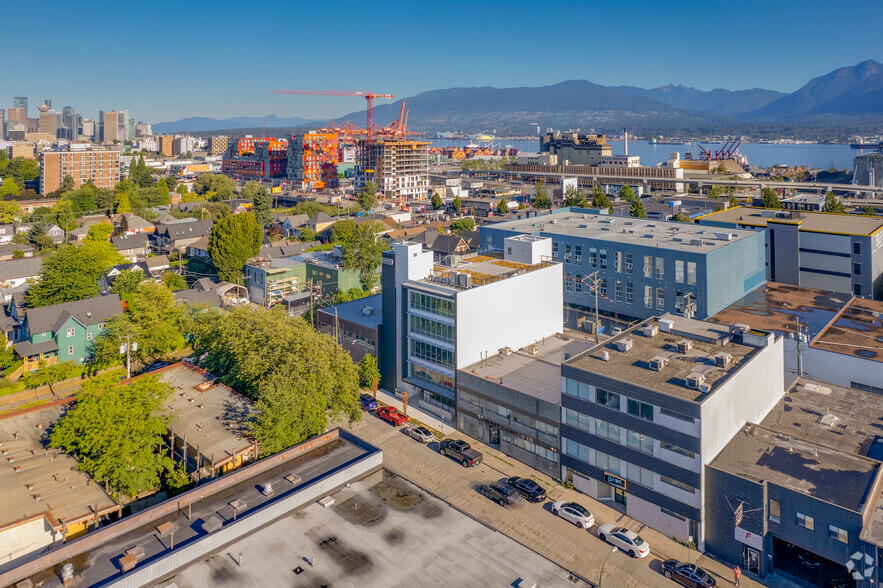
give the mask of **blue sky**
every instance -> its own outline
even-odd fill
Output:
[[[32,114],[43,98],[52,98],[55,109],[70,104],[85,116],[95,116],[99,110],[128,108],[136,120],[163,122],[190,116],[218,117],[276,115],[324,119],[364,108],[362,99],[273,95],[274,88],[306,90],[366,90],[406,97],[422,91],[457,86],[541,86],[571,79],[585,79],[599,84],[650,87],[678,83],[706,90],[718,87],[737,89],[758,87],[792,92],[810,79],[868,59],[883,60],[879,26],[883,19],[883,1],[871,0],[840,2],[774,0],[717,2],[616,0],[471,2],[458,0],[361,2],[339,1],[192,1],[114,2],[45,0],[41,2],[4,3],[0,76],[0,108],[10,108],[13,95],[29,96]]]

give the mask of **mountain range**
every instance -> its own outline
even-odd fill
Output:
[[[758,88],[734,91],[723,89],[704,91],[681,85],[669,85],[648,89],[631,86],[604,86],[584,80],[571,80],[548,86],[501,88],[487,87],[455,88],[427,91],[405,99],[409,115],[409,127],[418,131],[489,131],[497,133],[535,134],[537,126],[588,130],[594,128],[608,132],[626,126],[638,132],[683,133],[748,132],[766,127],[786,130],[796,124],[828,124],[830,128],[847,128],[846,123],[862,130],[867,123],[883,126],[883,65],[869,60],[850,67],[844,67],[812,80],[791,94]],[[320,122],[295,117],[288,119],[270,116],[262,118],[240,117],[223,120],[196,118],[154,125],[155,132],[198,131],[242,128],[303,126]],[[375,121],[385,125],[399,117],[402,99],[393,103],[374,106]],[[365,111],[357,111],[338,118],[334,122],[350,121],[364,127]]]

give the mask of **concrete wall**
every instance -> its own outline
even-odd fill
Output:
[[[739,528],[756,535],[763,537],[766,530],[766,516],[767,508],[764,489],[761,485],[710,467],[706,469],[705,488],[706,501],[705,510],[705,548],[707,552],[730,562],[743,566],[743,543],[735,540],[735,517],[734,510],[740,502],[744,503],[744,516]],[[761,551],[760,564],[760,576],[767,574],[769,559]]]
[[[53,543],[56,535],[48,521],[43,515],[31,520],[6,529],[0,532],[0,556],[4,558],[0,562],[0,573],[17,565],[16,561],[40,551]],[[61,533],[56,536],[60,539]]]
[[[867,359],[808,346],[801,344],[804,374],[809,377],[816,378],[837,385],[851,388],[853,383],[858,383],[883,388],[883,363],[874,359]]]

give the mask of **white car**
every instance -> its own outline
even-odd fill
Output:
[[[622,527],[618,527],[609,523],[598,526],[598,536],[602,541],[606,541],[618,548],[632,557],[644,558],[650,553],[650,545],[634,532]]]
[[[432,434],[429,430],[424,427],[420,426],[421,427],[412,427],[408,429],[408,435],[414,439],[424,444],[430,443],[434,438]]]
[[[594,516],[585,508],[577,503],[564,501],[557,501],[551,505],[552,513],[570,522],[583,529],[588,529],[594,525]]]

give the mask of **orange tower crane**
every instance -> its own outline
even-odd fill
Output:
[[[273,90],[273,93],[280,94],[311,95],[340,96],[351,96],[364,97],[367,101],[367,141],[370,143],[372,139],[373,127],[373,102],[374,98],[394,98],[395,96],[391,94],[381,94],[362,91],[303,91],[281,90]]]

